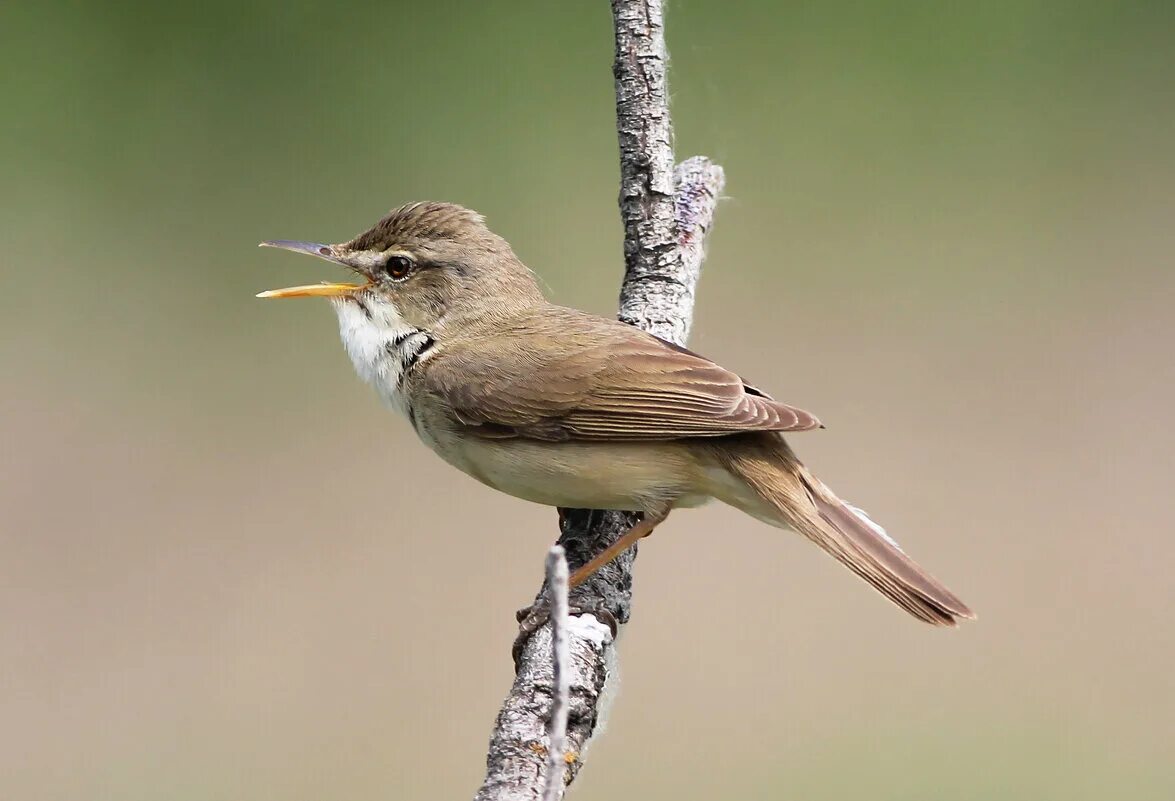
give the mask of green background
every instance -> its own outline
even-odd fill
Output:
[[[533,596],[555,513],[495,494],[441,464],[354,378],[322,302],[262,303],[255,291],[337,276],[325,264],[254,247],[262,238],[345,240],[403,201],[453,200],[481,210],[563,303],[612,314],[621,271],[609,12],[606,2],[148,4],[47,1],[0,8],[0,369],[0,797],[23,801],[462,798],[479,783],[490,724],[511,677],[512,612]],[[806,544],[719,506],[677,515],[641,548],[634,621],[622,637],[619,697],[574,792],[576,798],[1033,799],[1175,798],[1172,540],[1175,373],[1175,4],[1165,2],[803,3],[678,1],[668,11],[678,157],[704,152],[726,167],[728,182],[703,276],[692,346],[828,423],[829,430],[792,438],[801,455],[839,492],[867,509],[979,612],[980,620],[951,633],[918,626]]]

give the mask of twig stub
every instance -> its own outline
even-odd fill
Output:
[[[569,627],[570,623],[568,594],[569,572],[563,547],[555,544],[548,553],[546,564],[546,579],[550,610],[550,621],[552,641],[552,702],[548,736],[547,773],[542,801],[557,801],[562,797],[565,786],[564,775],[570,689]]]

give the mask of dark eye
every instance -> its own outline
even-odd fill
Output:
[[[408,277],[413,270],[415,265],[412,259],[406,256],[400,255],[392,255],[388,259],[385,265],[385,270],[390,279],[398,281],[403,280]]]

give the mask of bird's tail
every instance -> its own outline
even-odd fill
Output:
[[[794,529],[810,539],[896,604],[918,619],[936,625],[955,626],[959,618],[973,619],[975,615],[966,604],[906,555],[893,539],[862,511],[842,501],[800,463],[782,437],[754,435],[745,441],[746,447],[712,448],[712,456],[753,493],[737,490],[717,493],[719,498],[775,525]]]

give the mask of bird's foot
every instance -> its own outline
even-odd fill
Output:
[[[519,668],[522,653],[531,635],[550,620],[550,604],[543,599],[516,611],[516,618],[519,624],[519,630],[512,647],[512,655],[516,672]],[[599,602],[587,600],[583,602],[572,601],[569,606],[569,614],[573,616],[592,615],[609,627],[613,640],[617,637],[619,624],[615,616]]]

